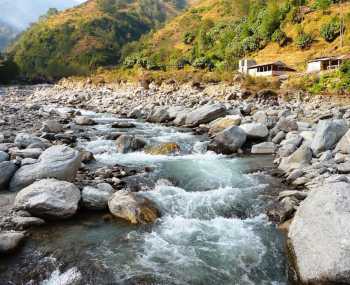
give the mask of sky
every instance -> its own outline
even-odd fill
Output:
[[[46,13],[49,8],[65,9],[80,4],[86,0],[0,0],[0,20],[10,25],[19,30],[23,30],[28,27],[29,24],[36,21],[40,16]]]

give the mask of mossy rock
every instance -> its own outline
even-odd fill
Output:
[[[145,153],[153,155],[172,155],[179,154],[181,150],[179,145],[175,143],[165,143],[160,145],[149,147],[145,149]]]

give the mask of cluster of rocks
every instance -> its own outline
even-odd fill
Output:
[[[96,87],[74,86],[65,83],[48,89],[44,88],[25,98],[12,97],[9,102],[26,102],[32,104],[44,102],[88,109],[100,112],[110,112],[131,118],[143,119],[152,122],[192,128],[196,133],[208,133],[210,140],[207,149],[224,154],[246,153],[275,155],[275,164],[291,190],[280,192],[278,197],[279,205],[268,214],[288,228],[288,243],[299,280],[306,284],[350,284],[350,260],[348,255],[350,232],[348,220],[350,177],[350,105],[336,104],[329,98],[294,95],[289,92],[278,94],[271,90],[262,90],[256,93],[241,89],[237,86],[226,86],[218,85],[198,86],[170,84],[165,83],[161,86],[151,85],[146,89],[129,85]],[[40,151],[45,141],[36,141],[23,137],[17,141],[28,151],[14,153],[29,156],[22,166],[17,171],[18,165],[8,161],[8,157],[14,155],[12,151],[5,150],[1,157],[6,165],[1,173],[8,173],[5,178],[0,177],[0,185],[10,185],[10,189],[18,189],[25,187],[16,199],[16,203],[22,209],[39,218],[47,218],[49,206],[38,199],[42,197],[40,190],[48,188],[53,200],[57,199],[58,203],[57,207],[62,210],[61,217],[67,217],[74,213],[80,203],[93,209],[109,208],[112,214],[134,223],[152,222],[159,214],[155,205],[141,197],[124,191],[114,192],[112,188],[104,184],[86,187],[81,191],[69,182],[63,181],[60,174],[52,176],[44,175],[48,163],[63,165],[62,160],[46,156],[54,154],[57,150],[56,146]],[[179,152],[178,146],[172,145],[161,146],[150,151],[142,138],[129,135],[115,136],[118,151],[123,153],[143,149],[155,154]],[[69,160],[76,158],[75,150],[67,150],[63,157],[74,173],[79,166]],[[76,116],[75,123],[79,125],[92,125],[96,122]],[[61,199],[66,199],[65,191],[70,191],[69,200],[66,204],[67,208],[62,209]],[[39,158],[31,167],[24,167],[30,158],[35,160]],[[36,179],[45,179],[32,184]],[[70,180],[70,176],[63,180]],[[39,205],[33,205],[39,201]]]

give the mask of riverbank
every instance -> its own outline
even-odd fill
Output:
[[[318,284],[324,282],[347,281],[343,274],[347,264],[341,263],[329,272],[332,261],[345,252],[335,241],[346,233],[335,220],[345,221],[347,215],[334,207],[346,203],[346,193],[340,190],[347,187],[350,170],[347,166],[349,157],[347,135],[350,107],[332,103],[321,97],[308,97],[298,93],[277,94],[271,90],[261,90],[255,94],[247,90],[241,90],[238,86],[189,84],[179,86],[174,83],[169,83],[162,86],[151,85],[146,88],[131,85],[94,87],[88,85],[74,86],[64,82],[59,86],[42,86],[22,94],[14,92],[10,95],[0,99],[4,121],[1,130],[4,135],[2,146],[4,152],[19,158],[15,165],[23,167],[23,157],[37,159],[41,154],[37,147],[20,145],[27,151],[12,149],[18,143],[17,132],[25,130],[31,135],[45,139],[54,144],[64,144],[77,148],[76,142],[91,137],[89,126],[99,125],[101,121],[86,113],[77,112],[76,109],[84,109],[99,113],[111,113],[119,116],[180,127],[191,128],[195,133],[209,136],[203,147],[220,154],[247,153],[275,156],[275,162],[285,179],[290,191],[280,191],[279,196],[280,204],[269,211],[270,217],[280,223],[291,226],[288,236],[297,271],[301,280]],[[106,136],[110,139],[115,140],[120,153],[143,149],[151,154],[166,154],[176,155],[181,149],[178,143],[172,142],[147,149],[144,141],[132,133],[127,138],[118,131],[107,133],[95,128],[93,136]],[[111,171],[104,169],[102,177],[97,169],[76,169],[78,180],[77,184],[84,187],[84,182],[92,178],[103,177],[99,182],[108,183],[116,189],[123,188],[119,179],[126,176],[125,169],[115,169],[113,175],[107,174]],[[326,264],[323,259],[313,260],[314,252],[310,252],[311,248],[316,249],[318,257],[325,252],[324,243],[314,239],[313,228],[314,223],[321,230],[325,240],[334,250],[334,254]],[[70,127],[52,134],[53,129],[59,129],[59,125],[52,122],[42,126],[43,118],[61,122]],[[132,122],[125,121],[113,124],[116,129],[133,129]],[[317,219],[324,214],[318,203],[327,205],[327,217]],[[320,268],[320,272],[313,276],[313,266]],[[11,181],[10,186],[22,185],[23,181],[15,183]],[[133,171],[142,173],[145,169],[138,168]],[[93,153],[88,154],[85,149],[84,155],[91,158]],[[31,143],[39,143],[36,139],[31,138]],[[330,226],[335,230],[327,235]],[[42,127],[50,128],[48,132],[43,131]],[[332,192],[326,191],[330,188],[337,190]],[[29,165],[36,162],[26,160]],[[119,155],[113,164],[120,160]],[[296,212],[296,218],[290,220]],[[65,109],[57,108],[65,105]],[[325,187],[325,191],[317,190]],[[140,217],[135,220],[140,222]]]

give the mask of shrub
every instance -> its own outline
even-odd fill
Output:
[[[321,36],[328,42],[333,42],[340,34],[341,24],[339,18],[333,18],[330,22],[322,26],[320,32]]]
[[[194,33],[190,32],[186,32],[183,37],[183,42],[186,44],[190,44],[194,41],[195,37]]]
[[[281,47],[285,45],[286,45],[287,41],[287,36],[285,32],[280,29],[278,29],[273,33],[272,37],[272,41],[278,43]]]
[[[305,49],[310,48],[314,40],[314,38],[312,34],[311,34],[303,31],[299,33],[296,39],[296,42],[299,48],[301,49]]]

